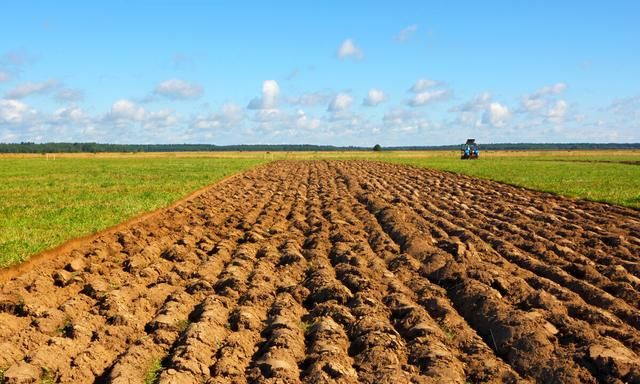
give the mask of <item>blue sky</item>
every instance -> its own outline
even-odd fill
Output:
[[[459,143],[472,136],[483,142],[640,142],[640,2],[550,1],[369,2],[229,2],[179,1],[41,2],[0,0],[0,142],[92,141],[118,143],[301,143],[347,145],[431,145]]]

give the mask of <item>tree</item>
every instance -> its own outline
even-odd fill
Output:
[[[382,151],[382,147],[378,144],[377,144],[373,147],[373,151],[375,152],[379,152]]]

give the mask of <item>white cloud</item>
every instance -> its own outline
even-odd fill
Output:
[[[371,88],[368,92],[367,96],[363,101],[363,105],[368,106],[376,106],[383,102],[387,100],[387,97],[385,93],[381,90],[373,88]]]
[[[11,99],[21,99],[28,96],[35,94],[43,94],[49,92],[58,87],[59,84],[57,80],[54,79],[50,79],[44,82],[28,82],[18,85],[7,93],[4,98]]]
[[[489,124],[495,127],[505,127],[506,121],[510,118],[511,114],[508,108],[504,105],[497,102],[492,102],[486,110],[483,116],[483,124]]]
[[[395,108],[388,111],[383,117],[383,123],[386,130],[396,133],[413,134],[421,132],[429,128],[431,124],[424,116],[414,110],[410,110],[399,108]]]
[[[449,97],[451,93],[449,90],[436,90],[432,91],[426,91],[415,94],[412,98],[407,101],[407,104],[413,107],[423,106],[430,103]]]
[[[309,115],[303,109],[299,109],[291,114],[279,112],[276,120],[266,121],[261,121],[251,128],[251,132],[255,133],[263,137],[262,142],[273,140],[272,142],[281,142],[285,141],[291,143],[328,142],[325,140],[334,140],[339,137],[350,139],[356,143],[361,142],[362,138],[360,135],[365,131],[372,132],[373,130],[367,120],[353,114],[347,109],[335,112],[325,118],[320,118]]]
[[[277,101],[280,91],[278,83],[274,80],[264,80],[262,87],[262,96],[259,98],[255,98],[251,100],[247,107],[249,109],[265,110],[266,109],[273,109],[277,108]]]
[[[136,104],[128,100],[123,99],[117,101],[112,104],[110,112],[107,115],[107,120],[122,121],[140,121],[144,119],[146,113],[144,109]]]
[[[293,125],[298,131],[302,130],[303,131],[312,131],[316,130],[320,128],[322,124],[321,120],[317,118],[312,118],[307,115],[303,110],[299,109],[296,113]]]
[[[236,104],[229,103],[223,105],[219,116],[227,122],[232,123],[238,123],[244,119],[244,111],[242,107]]]
[[[52,121],[55,123],[82,122],[88,120],[81,108],[72,104],[71,106],[60,108],[55,111],[52,116]]]
[[[351,107],[353,100],[352,96],[346,93],[338,93],[333,99],[328,106],[328,111],[336,113],[339,112],[345,112]]]
[[[161,110],[147,113],[142,123],[142,127],[145,129],[160,129],[173,127],[179,124],[179,117],[174,110],[168,109],[163,109]]]
[[[20,124],[28,120],[30,117],[35,115],[35,111],[31,107],[24,103],[20,101],[14,100],[4,100],[0,99],[0,124]]]
[[[492,96],[490,92],[484,91],[473,99],[450,109],[451,112],[458,112],[458,116],[455,122],[463,125],[464,126],[471,126],[478,127],[482,126],[482,113],[487,109],[488,109],[491,102]]]
[[[192,99],[200,97],[203,92],[203,87],[197,84],[191,84],[179,79],[170,79],[160,83],[155,89],[153,93],[172,99]]]
[[[417,93],[423,92],[429,88],[439,85],[440,85],[440,82],[434,80],[426,79],[420,79],[416,81],[416,82],[409,90],[410,92]]]
[[[271,122],[282,121],[286,117],[285,113],[278,109],[264,109],[260,110],[257,110],[252,119],[253,121],[262,123]]]
[[[551,121],[557,124],[564,122],[565,116],[569,107],[568,103],[564,100],[558,100],[549,110],[547,114],[547,118]]]
[[[339,48],[337,54],[340,59],[352,58],[359,59],[363,59],[364,55],[363,51],[358,47],[352,39],[347,39],[342,42]]]
[[[245,118],[245,114],[243,108],[236,104],[224,104],[219,112],[211,114],[207,116],[199,116],[193,119],[191,123],[191,127],[201,129],[210,129],[233,128],[239,127]]]
[[[452,108],[452,111],[469,112],[477,111],[485,109],[489,104],[491,100],[492,96],[490,92],[485,91],[472,100],[469,101],[456,107]]]
[[[522,98],[521,103],[522,110],[529,112],[533,112],[540,111],[548,105],[550,97],[561,94],[567,89],[567,85],[563,82],[559,82],[552,85],[545,86],[539,89],[532,94],[526,95]]]
[[[418,29],[417,25],[413,24],[408,26],[400,31],[398,35],[395,38],[396,41],[400,43],[406,42]]]
[[[525,96],[521,101],[521,104],[524,110],[531,112],[540,110],[544,108],[547,104],[547,100],[543,98],[534,98]]]
[[[543,87],[534,93],[534,95],[539,96],[551,95],[555,95],[559,94],[563,92],[567,89],[567,85],[563,82],[559,82],[552,85],[547,86]]]

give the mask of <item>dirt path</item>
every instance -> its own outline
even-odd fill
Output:
[[[381,163],[324,161],[274,163],[213,186],[210,190],[163,213],[112,234],[106,234],[36,266],[0,286],[0,365],[7,383],[54,382],[142,383],[155,363],[162,364],[157,383],[329,383],[522,383],[640,383],[640,212],[596,203],[575,201],[463,176]]]

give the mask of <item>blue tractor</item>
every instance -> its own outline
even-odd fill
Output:
[[[478,146],[475,142],[475,139],[467,139],[466,143],[461,145],[461,159],[477,159],[479,158],[479,154],[480,152]]]

